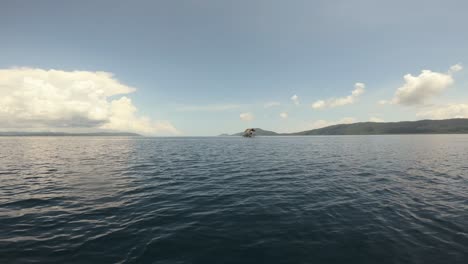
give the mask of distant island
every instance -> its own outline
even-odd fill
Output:
[[[55,132],[0,132],[0,136],[103,136],[107,137],[122,136],[133,137],[142,136],[136,133],[122,132],[104,132],[82,133],[75,133]]]
[[[468,134],[468,119],[462,118],[455,118],[457,119],[435,120],[405,121],[397,122],[362,122],[350,124],[344,124],[334,125],[322,128],[316,129],[293,133],[278,133],[271,131],[255,128],[257,136],[294,136],[317,135],[372,135],[395,134]],[[238,132],[229,136],[242,136],[243,132]]]

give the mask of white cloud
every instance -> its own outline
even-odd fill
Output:
[[[137,111],[136,107],[132,104],[131,99],[124,96],[119,99],[111,101],[110,108],[110,113],[108,122],[101,126],[101,128],[106,129],[122,131],[136,131],[143,134],[155,134],[160,133],[179,134],[178,130],[171,124],[167,121],[163,121],[153,122],[148,118],[144,117],[138,117],[135,115]]]
[[[428,102],[432,98],[439,95],[450,87],[454,82],[452,75],[452,73],[462,70],[462,66],[459,64],[451,66],[448,73],[444,73],[434,72],[430,70],[422,70],[421,74],[417,76],[407,74],[404,76],[405,84],[397,89],[391,103],[394,104],[399,104],[408,106],[417,105],[422,105]]]
[[[270,102],[268,102],[264,104],[264,108],[269,108],[279,106],[282,104],[280,102],[272,101]]]
[[[448,104],[450,105],[440,106],[434,107],[428,110],[421,111],[416,115],[421,118],[438,119],[462,118],[468,118],[468,104]]]
[[[288,113],[287,112],[283,112],[278,115],[283,119],[287,119],[288,117]]]
[[[300,98],[296,95],[294,95],[290,98],[295,105],[299,105],[300,104],[299,99]]]
[[[319,100],[313,103],[312,106],[313,109],[320,109],[337,107],[346,105],[351,104],[353,104],[357,99],[357,98],[365,92],[365,83],[361,83],[357,82],[359,83],[355,83],[354,88],[355,88],[349,96],[338,98],[332,98],[325,100]]]
[[[456,64],[452,66],[451,65],[449,72],[452,73],[457,72],[462,70],[463,68],[461,64]]]
[[[254,119],[254,115],[252,113],[248,112],[244,113],[241,113],[240,115],[240,119],[243,121],[252,121]]]
[[[177,133],[176,129],[168,122],[153,122],[147,118],[136,116],[137,109],[127,97],[111,100],[112,97],[133,92],[134,88],[123,84],[116,80],[111,73],[103,72],[74,71],[49,70],[26,68],[0,69],[0,128],[5,129],[13,128],[18,129],[27,129],[74,128],[105,129],[134,132],[146,134],[169,133]]]
[[[309,125],[309,129],[316,129],[334,125],[342,124],[346,124],[355,123],[356,121],[356,119],[352,117],[346,117],[336,121],[318,120]]]
[[[317,109],[321,109],[326,107],[326,102],[323,100],[319,100],[317,101],[312,104],[312,108]]]
[[[384,120],[378,117],[370,117],[369,120],[371,122],[384,122]]]
[[[238,109],[242,108],[242,105],[238,104],[212,104],[210,105],[186,105],[178,107],[177,106],[177,111],[184,112],[195,112],[199,111],[204,112],[213,112],[226,111]]]

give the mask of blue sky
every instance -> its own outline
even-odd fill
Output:
[[[36,97],[11,97],[15,90],[29,88],[17,82],[0,83],[1,96],[14,98],[3,101],[3,110],[9,124],[3,130],[15,128],[61,130],[67,122],[67,129],[75,130],[105,128],[135,130],[152,122],[162,121],[172,127],[153,134],[197,135],[213,135],[238,132],[250,126],[284,132],[304,130],[341,122],[414,120],[428,118],[468,117],[468,79],[463,66],[468,60],[468,15],[468,2],[462,1],[220,1],[2,1],[0,5],[0,67],[4,75],[43,78],[43,84],[53,82],[31,69],[54,70],[64,72],[110,72],[116,81],[137,90],[121,94],[110,91],[105,105],[99,100],[86,104],[81,93],[77,97],[88,108],[71,109],[68,103],[78,101],[67,96],[67,115],[59,116],[49,108],[43,109],[43,104],[64,106],[62,99],[45,100],[33,110],[17,104],[31,100],[37,103]],[[132,99],[118,109],[136,109],[130,116],[123,112],[117,119],[147,117],[136,125],[128,120],[107,125],[113,114],[94,115],[96,105],[111,109],[112,101],[123,97]],[[363,92],[336,105],[331,102],[351,96],[357,82],[365,84]],[[78,118],[93,120],[83,126],[69,120]],[[333,106],[313,109],[312,105],[319,101]],[[54,84],[57,92],[73,90]],[[408,82],[403,77],[408,74],[418,78]],[[397,88],[407,89],[396,97]],[[297,94],[299,105],[290,99]],[[420,76],[422,70],[430,70],[429,74]],[[41,98],[48,97],[46,86],[43,93]],[[0,120],[2,108],[0,100]]]

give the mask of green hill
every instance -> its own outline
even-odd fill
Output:
[[[458,119],[434,120],[406,121],[398,122],[364,122],[349,124],[342,124],[316,129],[293,133],[278,133],[257,128],[255,128],[259,136],[282,136],[319,135],[369,135],[392,134],[468,134],[468,119],[460,118]],[[232,136],[241,136],[242,132],[234,134]]]
[[[323,128],[305,131],[291,134],[292,135],[363,135],[386,134],[437,134],[460,133],[468,133],[468,119],[449,119],[445,120],[427,120],[415,121],[393,122],[368,122],[336,125]]]

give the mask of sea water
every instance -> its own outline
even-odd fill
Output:
[[[0,137],[0,263],[315,263],[468,263],[468,135],[393,135],[388,136],[241,137],[175,138],[111,137]]]

